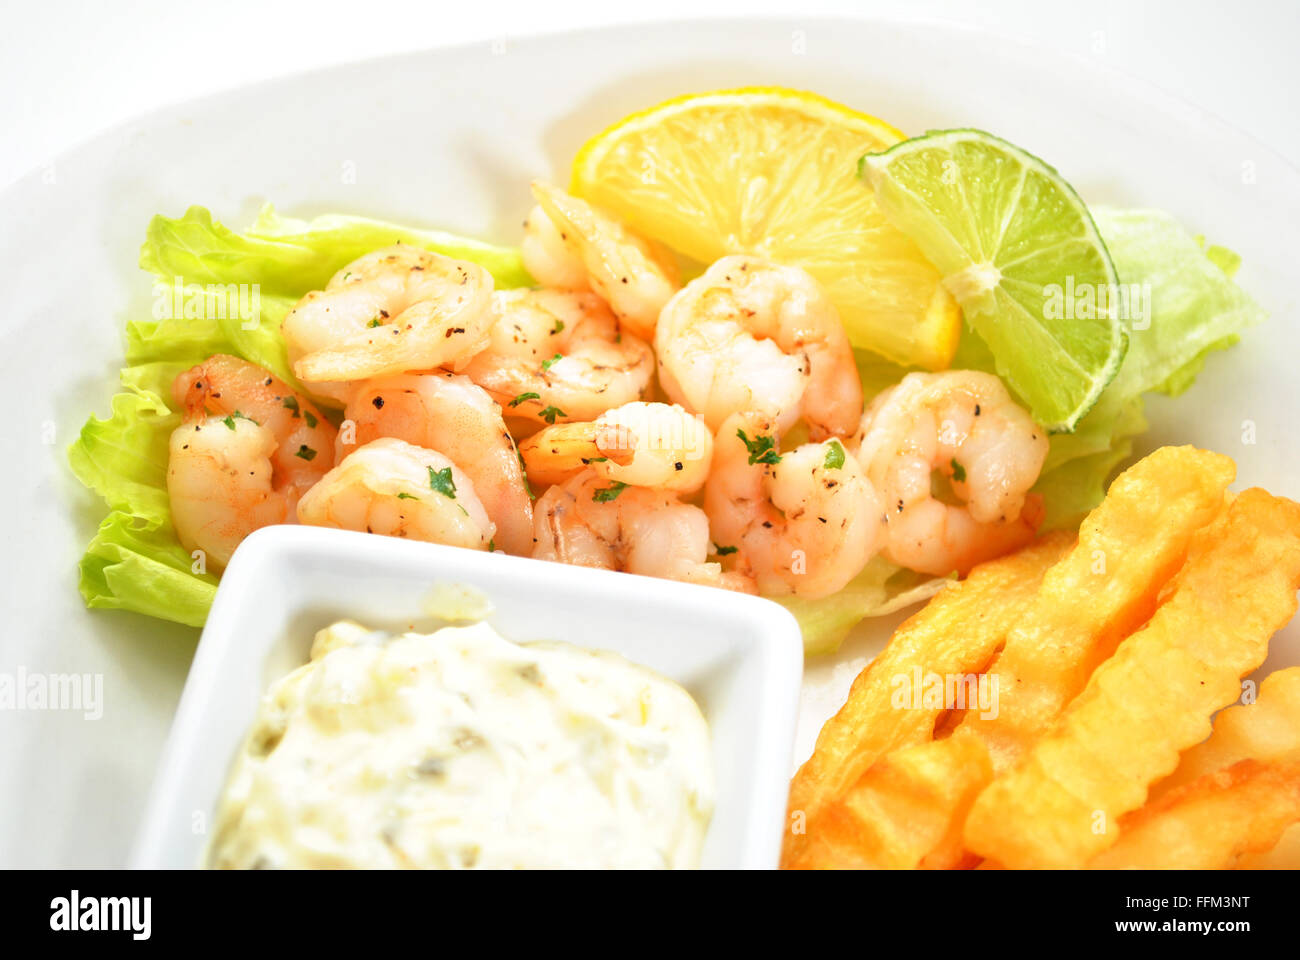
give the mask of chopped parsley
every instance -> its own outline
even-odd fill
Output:
[[[412,494],[405,492],[400,492],[396,495],[398,499],[402,499],[419,500],[420,498]]]
[[[367,325],[368,328],[374,328],[378,327],[382,325],[382,320],[378,317],[376,317],[371,319]]]
[[[317,454],[317,451],[302,443],[294,455],[306,461],[310,461],[314,459]]]
[[[556,335],[562,332],[565,328],[565,324],[563,320],[557,319],[555,327],[550,332],[551,335]]]
[[[489,540],[488,548],[489,552],[495,552],[497,548],[496,547],[494,539]]]
[[[282,402],[283,406],[291,411],[294,418],[302,417],[309,428],[313,429],[317,426],[318,422],[317,418],[309,411],[301,409],[298,399],[294,396],[287,396],[282,398]]]
[[[842,468],[845,462],[845,450],[838,440],[832,440],[829,444],[830,448],[827,453],[824,462],[824,468],[829,469],[837,469]]]
[[[557,362],[563,358],[563,354],[558,352],[550,358],[542,362],[541,367],[544,370],[548,370]]]
[[[727,546],[717,545],[715,551],[715,555],[720,556],[724,556],[736,553],[738,551],[738,547],[733,545]]]
[[[255,424],[258,422],[236,410],[230,415],[222,419],[222,422],[232,431],[236,430],[235,419],[243,419]]]
[[[564,417],[568,415],[565,412],[556,406],[548,406],[540,412],[539,416],[549,424],[554,424],[557,417]]]
[[[533,392],[526,392],[518,395],[508,403],[508,407],[516,407],[525,402],[531,400],[540,400],[540,394]]]
[[[954,457],[951,462],[953,480],[959,483],[965,483],[967,474],[964,466],[959,463]]]
[[[592,501],[600,503],[605,503],[610,502],[616,499],[626,487],[626,483],[619,481],[613,481],[609,487],[597,489],[593,492]]]
[[[435,471],[433,467],[428,467],[430,487],[433,491],[455,500],[456,490],[452,474],[452,470],[449,466]]]
[[[763,464],[774,465],[779,463],[782,458],[776,451],[776,442],[773,436],[758,436],[751,440],[742,429],[737,429],[737,434],[748,450],[748,465]]]

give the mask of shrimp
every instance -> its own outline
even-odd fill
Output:
[[[291,486],[300,496],[333,466],[336,430],[311,401],[294,391],[283,381],[262,367],[231,355],[217,354],[177,376],[173,384],[173,398],[186,412],[187,419],[194,420],[210,414],[220,417],[246,417],[270,431],[276,444],[271,456],[275,484]]]
[[[815,280],[801,268],[776,265],[752,256],[734,255],[720,259],[671,299],[663,311],[654,336],[661,384],[670,399],[703,416],[715,432],[731,414],[741,411],[755,412],[773,421],[777,432],[783,434],[802,416],[814,440],[853,434],[862,412],[862,389],[852,350],[835,308]]]
[[[774,421],[754,413],[737,413],[727,419],[717,435],[711,472],[705,491],[704,506],[719,550],[731,550],[733,568],[752,577],[763,595],[795,594],[811,598],[824,597],[841,589],[858,574],[883,545],[886,534],[882,500],[856,460],[839,439],[804,444],[784,454],[778,448]]]
[[[466,474],[444,455],[395,438],[383,437],[364,445],[347,456],[298,501],[297,518],[303,524],[346,529],[481,550],[493,548],[495,527]]]
[[[346,401],[348,381],[443,366],[460,366],[486,346],[492,319],[491,307],[492,277],[482,267],[400,243],[362,256],[336,273],[323,291],[309,292],[286,316],[281,326],[295,375],[318,394]]]
[[[177,376],[173,384],[174,399],[185,411],[184,420],[170,437],[167,484],[172,520],[181,544],[188,550],[202,550],[210,567],[225,568],[239,543],[253,531],[267,525],[292,521],[298,498],[332,467],[335,430],[312,403],[263,368],[233,356],[217,355]]]
[[[257,528],[292,521],[295,498],[292,489],[274,484],[271,458],[277,447],[273,434],[249,419],[231,418],[231,426],[221,419],[211,418],[185,422],[170,437],[167,486],[172,519],[179,540],[187,551],[203,551],[208,569],[224,569],[240,542]]]
[[[679,274],[672,256],[659,245],[632,232],[621,221],[551,185],[534,180],[531,188],[538,203],[525,220],[525,239],[521,249],[526,269],[543,285],[572,289],[589,288],[604,299],[627,330],[644,340],[651,339],[662,308],[679,288]]]
[[[503,407],[508,415],[545,423],[592,420],[609,409],[644,397],[654,373],[654,355],[648,343],[628,333],[620,333],[617,321],[600,298],[590,293],[519,289],[497,292],[493,298],[496,319],[490,334],[490,346],[471,360],[462,372],[485,390]]]
[[[499,546],[507,552],[527,556],[532,550],[532,503],[524,478],[519,454],[503,420],[501,409],[488,394],[466,377],[448,373],[394,375],[365,381],[355,387],[345,411],[345,423],[352,427],[339,432],[338,457],[339,461],[350,451],[379,437],[394,437],[445,455],[465,473],[496,527]]]
[[[525,268],[540,283],[548,287],[577,292],[590,292],[590,286],[586,267],[570,242],[567,233],[563,234],[539,204],[532,209],[524,222],[524,235],[519,247]]]
[[[859,460],[886,502],[888,524],[887,558],[902,566],[933,575],[965,574],[973,565],[1014,550],[1032,540],[1043,517],[1041,498],[1028,492],[1038,478],[1048,451],[1047,434],[1014,402],[997,376],[977,371],[956,370],[939,373],[912,373],[874,398],[862,418],[860,430],[853,440]],[[946,503],[931,494],[934,473],[948,481],[955,503]]]
[[[520,450],[531,482],[539,487],[561,483],[589,466],[601,479],[629,485],[662,489],[684,495],[701,489],[708,475],[714,443],[705,424],[679,406],[657,403],[633,402],[605,412],[593,422],[563,424],[547,427],[521,443]]]
[[[708,561],[709,521],[701,508],[680,502],[671,492],[608,482],[589,469],[551,488],[537,501],[535,512],[535,558],[753,592],[752,584],[742,575],[723,572],[720,563]]]

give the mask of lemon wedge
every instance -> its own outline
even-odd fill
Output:
[[[851,341],[901,364],[935,370],[949,366],[962,329],[960,308],[916,244],[884,218],[871,191],[855,174],[860,156],[896,145],[904,135],[887,123],[806,91],[763,87],[682,96],[629,116],[588,141],[575,158],[571,191],[618,216],[636,230],[705,265],[727,254],[746,253],[805,268],[821,283],[838,308]]]

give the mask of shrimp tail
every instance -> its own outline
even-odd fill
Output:
[[[611,462],[621,466],[629,465],[635,456],[636,446],[635,438],[623,427],[593,421],[561,424],[545,428],[519,444],[519,452],[525,464],[530,484],[545,487],[566,482],[594,462]]]

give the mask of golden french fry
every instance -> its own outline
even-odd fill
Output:
[[[911,676],[915,668],[934,675],[965,674],[984,669],[1011,624],[1022,614],[1044,572],[1072,543],[1071,535],[1060,533],[1048,536],[1013,555],[980,565],[963,581],[949,586],[899,627],[884,650],[856,677],[844,707],[822,727],[814,752],[792,780],[789,808],[790,818],[783,856],[783,867],[802,867],[801,853],[823,807],[835,802],[880,756],[897,747],[928,741],[943,708],[896,709],[893,705],[898,676]]]
[[[1273,672],[1261,683],[1255,703],[1235,705],[1221,711],[1214,720],[1210,737],[1184,753],[1175,771],[1152,788],[1150,798],[1156,799],[1169,791],[1210,773],[1247,759],[1266,761],[1300,761],[1300,666]]]
[[[843,800],[827,808],[805,850],[806,865],[821,868],[917,868],[929,854],[925,867],[955,867],[962,857],[961,817],[993,774],[989,758],[981,743],[973,738],[949,738],[894,750],[875,764]]]
[[[1087,864],[1090,869],[1146,868],[1151,869],[1223,869],[1233,866],[1243,855],[1270,850],[1288,828],[1300,821],[1300,763],[1271,763],[1247,759],[1171,790],[1162,799],[1121,818],[1118,841]]]
[[[1235,869],[1252,870],[1300,870],[1300,822],[1292,825],[1282,834],[1281,839],[1269,849],[1256,853],[1248,853],[1239,859],[1235,865]]]
[[[1084,691],[1070,704],[1054,731],[1036,743],[1014,769],[998,777],[977,799],[966,821],[965,838],[968,849],[1012,868],[1080,866],[1115,843],[1117,818],[1143,805],[1150,783],[1174,770],[1179,752],[1207,737],[1213,712],[1238,699],[1240,679],[1264,661],[1270,637],[1294,615],[1300,576],[1300,505],[1254,488],[1238,495],[1224,515],[1195,537],[1185,565],[1172,582],[1167,597],[1146,626],[1125,641],[1112,658],[1097,668]]]
[[[1111,655],[1119,643],[1152,615],[1159,591],[1184,563],[1193,535],[1222,511],[1227,486],[1235,477],[1235,464],[1225,456],[1187,446],[1160,448],[1115,478],[1103,502],[1084,520],[1079,532],[1079,547],[1045,575],[1029,615],[1008,634],[1006,645],[990,669],[997,678],[999,710],[994,718],[976,722],[999,774],[1017,762],[1031,744],[1049,729],[1066,705],[1082,691],[1095,667]]]
[[[1176,771],[1152,787],[1150,804],[1172,791],[1213,772],[1227,768],[1246,759],[1274,762],[1300,762],[1300,666],[1273,672],[1263,680],[1255,702],[1226,708],[1216,716],[1210,738],[1184,752]],[[1246,854],[1235,864],[1238,869],[1300,869],[1300,823],[1286,830],[1276,845],[1269,849]]]
[[[1057,719],[1063,706],[1082,690],[1092,665],[1149,616],[1157,594],[1183,561],[1194,533],[1219,512],[1234,469],[1229,458],[1188,447],[1164,448],[1139,462],[1115,480],[1106,499],[1081,526],[1078,544],[1046,573],[1023,617],[1007,633],[1005,645],[989,667],[990,681],[996,680],[996,712],[963,711],[951,736],[916,748],[936,754],[929,763],[946,767],[951,786],[946,818],[932,808],[926,818],[913,818],[908,809],[876,801],[875,815],[869,818],[840,813],[841,829],[817,856],[823,860],[856,857],[858,863],[884,867],[958,865],[963,859],[962,843],[954,838],[971,797],[989,783],[995,770],[1005,769]],[[852,790],[864,798],[878,797],[888,788],[908,796],[928,786],[899,784],[906,770],[931,768],[916,762],[899,770],[880,763],[864,772]],[[971,753],[992,757],[993,767],[967,762]],[[847,836],[859,845],[856,853],[845,852]]]

